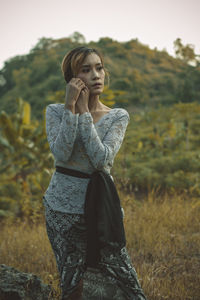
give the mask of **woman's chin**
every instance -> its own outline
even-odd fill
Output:
[[[90,95],[99,95],[103,92],[103,88],[99,88],[101,89],[94,89],[90,90]]]
[[[90,94],[92,96],[99,95],[103,92],[100,90],[96,90],[98,91],[91,91]]]

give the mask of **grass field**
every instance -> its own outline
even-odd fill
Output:
[[[137,201],[131,196],[120,195],[125,211],[125,224],[127,240],[127,246],[145,294],[149,300],[162,300],[166,299],[175,300],[200,300],[200,204],[200,199],[188,199],[183,196],[174,195],[173,197],[165,196],[161,198],[156,197],[153,192],[143,201]],[[7,221],[1,224],[0,235],[0,263],[12,266],[22,271],[33,273],[41,277],[44,282],[52,285],[56,293],[56,299],[59,299],[60,292],[59,287],[59,278],[53,253],[46,234],[44,218],[42,218],[40,222],[33,224],[27,221]]]

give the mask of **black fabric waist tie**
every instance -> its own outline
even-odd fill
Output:
[[[86,264],[90,267],[97,267],[100,257],[100,250],[107,245],[120,249],[124,247],[126,243],[122,212],[119,197],[114,183],[109,174],[101,171],[96,171],[91,174],[89,174],[74,170],[57,166],[56,167],[56,172],[62,173],[68,175],[81,178],[90,178],[87,189],[84,210],[87,233],[87,245]]]

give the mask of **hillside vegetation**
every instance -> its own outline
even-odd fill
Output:
[[[65,82],[62,75],[60,67],[63,57],[68,51],[77,46],[84,45],[98,49],[105,56],[105,64],[110,74],[110,89],[115,91],[115,106],[143,106],[151,106],[156,107],[161,104],[166,105],[181,102],[185,102],[200,101],[200,71],[199,62],[194,66],[186,62],[195,61],[195,55],[191,48],[184,47],[178,38],[175,44],[180,58],[175,59],[165,51],[153,50],[142,44],[136,39],[121,43],[113,40],[107,37],[99,39],[99,41],[86,44],[83,36],[79,33],[75,33],[72,37],[55,40],[48,38],[41,38],[38,42],[27,55],[13,57],[5,63],[4,67],[0,72],[0,108],[8,112],[14,112],[16,109],[16,98],[21,97],[31,104],[34,118],[41,118],[44,108],[48,103],[55,102],[63,102],[65,91]]]

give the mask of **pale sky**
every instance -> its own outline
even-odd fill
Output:
[[[87,42],[91,41],[97,41],[102,37],[109,37],[120,42],[138,38],[141,43],[148,45],[153,49],[156,47],[160,50],[165,49],[172,55],[174,54],[173,41],[178,37],[182,39],[183,44],[191,44],[195,46],[195,52],[200,54],[200,0],[98,0],[100,1],[89,0],[0,0],[0,35],[1,39],[0,54],[0,70],[3,66],[3,62],[12,57],[18,55],[27,54],[35,45],[41,37],[52,38],[60,38],[67,37],[76,31],[84,35]]]

